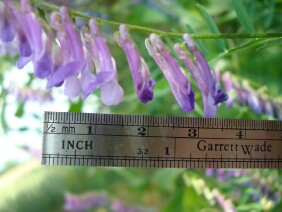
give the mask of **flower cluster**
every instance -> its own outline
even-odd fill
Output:
[[[148,207],[140,205],[136,206],[137,205],[128,205],[116,199],[112,201],[111,201],[109,195],[108,197],[107,193],[101,192],[90,191],[85,193],[74,195],[76,194],[66,193],[65,196],[64,211],[89,211],[89,209],[109,209],[109,211],[116,212],[154,212],[157,210],[154,208]]]
[[[66,193],[65,196],[65,200],[64,209],[67,211],[85,211],[88,209],[95,208],[99,208],[104,207],[108,204],[109,200],[107,195],[104,193],[89,192],[79,195],[75,195],[70,193]]]
[[[253,202],[259,202],[262,208],[268,210],[276,205],[278,201],[281,196],[281,187],[279,184],[279,180],[274,172],[272,176],[267,172],[265,177],[263,173],[259,170],[227,169],[215,169],[209,168],[205,170],[205,175],[210,177],[215,176],[219,183],[223,183],[225,182],[233,185],[236,189],[233,190],[233,196],[236,192],[238,197],[242,195],[244,189],[249,189],[248,196],[249,200]]]
[[[14,84],[10,84],[10,85],[7,90],[8,92],[13,94],[17,99],[23,102],[31,101],[34,102],[38,102],[42,103],[49,102],[53,100],[51,93],[40,90],[37,90],[26,87],[20,87]]]
[[[224,85],[226,91],[230,96],[227,102],[227,106],[231,107],[234,103],[236,98],[240,105],[247,105],[257,114],[265,113],[270,117],[274,117],[275,115],[278,119],[282,120],[282,100],[280,99],[271,97],[261,90],[255,90],[249,85],[248,81],[243,81],[241,84],[238,79],[234,76],[228,72],[224,72],[221,77],[220,77]]]
[[[18,68],[22,68],[30,61],[33,63],[34,75],[38,78],[47,80],[47,89],[64,85],[64,92],[68,97],[73,98],[79,96],[84,99],[97,89],[101,89],[101,99],[104,104],[109,105],[115,105],[120,103],[123,99],[124,92],[118,81],[118,76],[116,68],[115,60],[112,56],[106,41],[101,32],[97,20],[92,19],[78,30],[75,26],[66,6],[61,7],[59,13],[53,12],[50,17],[49,21],[45,18],[39,18],[29,2],[29,0],[20,0],[20,8],[13,4],[12,0],[5,0],[0,6],[0,38],[3,43],[16,42],[18,47],[19,57],[17,64]],[[212,117],[216,115],[218,104],[227,100],[228,96],[221,90],[219,85],[216,81],[213,72],[199,49],[198,49],[193,40],[188,34],[184,34],[183,38],[188,48],[181,44],[175,44],[175,52],[183,63],[188,69],[203,95],[205,117]],[[166,78],[177,101],[184,112],[191,112],[194,108],[194,92],[185,72],[172,55],[161,39],[157,34],[152,34],[145,41],[146,48],[159,67]],[[118,31],[114,35],[116,42],[125,52],[134,83],[134,87],[138,98],[142,103],[146,103],[154,98],[153,92],[156,82],[151,78],[149,69],[145,61],[139,52],[125,24],[121,24]],[[95,68],[96,73],[92,72]]]

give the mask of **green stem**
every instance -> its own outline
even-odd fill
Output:
[[[280,33],[252,33],[254,34],[248,33],[225,33],[213,34],[215,33],[209,34],[192,34],[191,36],[196,39],[213,39],[222,38],[226,39],[243,38],[268,38],[281,37],[282,39],[282,32],[278,32]],[[161,36],[169,37],[172,38],[182,38],[183,34],[179,33],[175,33],[163,31],[151,28],[135,25],[127,24],[128,28],[132,30],[134,30],[148,34],[153,33],[155,33]],[[59,11],[60,7],[56,5],[45,2],[41,0],[33,0],[34,5],[43,9],[48,10],[55,11]],[[96,18],[97,22],[102,25],[110,25],[116,27],[117,27],[123,23],[113,21]],[[94,17],[90,16],[89,16],[79,12],[73,10],[69,10],[71,15],[77,17],[86,18],[84,19],[88,20]]]

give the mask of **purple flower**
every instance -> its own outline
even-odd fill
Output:
[[[224,198],[220,192],[216,189],[214,191],[213,189],[213,194],[218,203],[223,210],[225,212],[233,212],[237,211],[231,201],[232,200],[228,200]]]
[[[282,120],[282,101],[278,101],[280,100],[276,101],[275,101],[272,103],[276,114],[279,120]]]
[[[244,81],[242,85],[243,88],[246,93],[247,97],[247,101],[249,106],[256,114],[260,114],[262,111],[261,105],[257,94],[249,85],[248,82]]]
[[[178,44],[175,45],[174,49],[180,59],[189,70],[191,73],[203,95],[204,109],[205,117],[214,117],[216,114],[218,104],[228,99],[228,96],[221,90],[219,85],[216,80],[214,75],[204,57],[200,51],[196,46],[192,38],[188,34],[184,34],[183,37],[189,49],[195,56],[195,61],[192,55],[188,52],[184,50],[182,46]]]
[[[17,99],[24,102],[31,101],[43,103],[45,102],[52,101],[53,98],[52,97],[51,93],[45,92],[44,91],[31,89],[27,87],[19,87],[13,84],[12,84],[8,87],[8,91],[14,95]]]
[[[260,94],[258,98],[259,98],[260,104],[261,104],[262,112],[266,113],[269,117],[273,117],[274,115],[274,111],[273,106],[271,100],[264,95],[262,94]]]
[[[15,28],[11,20],[11,17],[9,13],[10,13],[6,6],[6,5],[1,2],[0,3],[0,40],[4,43],[12,41],[15,38],[16,32]]]
[[[69,193],[66,193],[65,197],[65,201],[64,208],[66,211],[85,211],[83,210],[98,208],[106,206],[108,204],[109,200],[106,194],[102,193],[90,192],[89,192],[82,194],[78,195],[74,195]]]
[[[61,7],[60,11],[61,17],[57,14],[53,13],[51,17],[51,23],[56,32],[61,48],[62,61],[62,65],[57,68],[53,73],[48,80],[47,84],[47,88],[60,85],[65,81],[65,89],[64,94],[72,98],[78,96],[81,92],[81,85],[78,78],[79,73],[85,63],[85,58],[82,44],[79,33],[73,24],[66,7]]]
[[[95,43],[88,26],[83,26],[81,30],[83,36],[87,51],[86,56],[86,64],[85,64],[81,73],[81,77],[82,91],[81,97],[82,99],[86,99],[90,94],[102,85],[109,82],[111,79],[115,77],[115,73],[113,72],[101,72],[101,71],[95,76],[92,71],[93,71],[95,65],[96,65],[98,71],[100,70],[100,66],[99,57]]]
[[[10,0],[5,0],[5,3],[10,12],[10,20],[14,27],[15,27],[17,36],[19,50],[19,54],[20,56],[17,62],[17,67],[20,69],[24,67],[27,63],[31,61],[32,50],[30,44],[31,40],[32,39],[27,36],[30,32],[29,27],[21,27],[24,26],[28,26],[27,21],[23,13],[20,12],[16,6],[14,6]]]
[[[229,98],[227,100],[227,106],[230,107],[234,104],[234,98],[230,96],[235,92],[233,86],[232,77],[229,72],[225,72],[222,76],[222,78],[224,85],[225,89],[228,93],[229,94]]]
[[[160,68],[164,75],[168,81],[174,95],[177,101],[181,107],[184,112],[191,112],[194,108],[194,93],[185,73],[177,63],[176,61],[170,53],[168,49],[161,40],[160,37],[155,34],[151,34],[150,37],[146,39],[145,43],[148,51]]]
[[[206,168],[205,171],[205,175],[208,176],[213,176],[215,171],[215,169],[213,168]]]
[[[238,101],[240,105],[244,105],[247,104],[247,92],[246,94],[245,90],[242,89],[239,83],[235,80],[233,80],[233,87],[235,91],[236,95],[238,99]]]
[[[22,28],[27,28],[25,32],[26,37],[27,37],[32,48],[32,60],[34,68],[34,75],[37,77],[42,79],[47,77],[52,73],[53,69],[53,64],[51,56],[52,47],[50,38],[49,38],[43,30],[40,21],[37,20],[36,17],[31,8],[31,6],[28,0],[21,0],[21,5],[25,14],[21,17],[18,18],[22,18],[24,19],[20,21],[26,25],[21,25],[24,27]]]
[[[96,70],[97,76],[97,82],[101,89],[101,98],[103,103],[107,105],[114,105],[118,104],[123,100],[124,92],[120,85],[118,83],[117,78],[117,74],[115,62],[110,53],[110,51],[99,29],[98,24],[94,18],[89,21],[89,25],[92,37],[94,41],[91,49],[91,54],[93,58]],[[95,45],[95,50],[94,48]]]
[[[119,32],[115,32],[115,38],[118,44],[125,52],[133,78],[135,90],[139,99],[142,103],[145,103],[152,100],[154,96],[153,95],[153,90],[156,83],[155,82],[150,76],[150,73],[147,65],[143,58],[140,55],[136,47],[134,42],[131,37],[125,24],[121,24],[119,28]]]

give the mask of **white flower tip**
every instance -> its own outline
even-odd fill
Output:
[[[97,21],[95,20],[97,19],[92,18],[91,20],[90,18],[89,25],[90,29],[93,34],[99,34],[99,30]]]
[[[60,8],[60,12],[63,17],[70,16],[68,14],[68,10],[66,6],[61,6]]]
[[[186,32],[183,36],[183,38],[186,43],[188,47],[191,51],[195,51],[196,49],[196,47],[192,37],[187,33]]]
[[[155,50],[150,39],[148,38],[146,38],[145,41],[145,45],[147,49],[149,54],[152,56],[155,54]]]
[[[153,32],[150,36],[150,39],[152,43],[156,42],[159,38],[159,36],[154,33]]]
[[[126,24],[121,24],[119,27],[119,31],[121,32],[128,31]]]
[[[177,42],[174,46],[174,49],[176,53],[180,53],[182,49],[180,44],[178,43]]]
[[[122,46],[122,41],[121,37],[120,32],[119,33],[118,31],[114,33],[114,37],[117,43],[121,48]]]

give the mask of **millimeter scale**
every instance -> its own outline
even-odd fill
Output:
[[[247,120],[237,119],[203,118],[160,116],[131,115],[115,114],[74,113],[63,112],[44,112],[42,164],[46,165],[91,166],[134,167],[179,168],[282,168],[282,121],[272,120]]]

